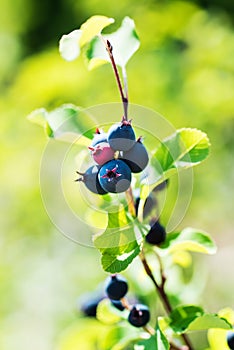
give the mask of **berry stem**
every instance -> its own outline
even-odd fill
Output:
[[[115,61],[113,54],[113,48],[109,40],[105,40],[103,36],[101,35],[99,35],[104,44],[110,59],[113,69],[114,73],[117,83],[118,87],[121,97],[123,105],[124,115],[125,120],[128,120],[128,102],[127,85],[127,81],[126,72],[124,68],[123,70],[124,86],[124,90],[123,90],[119,74]],[[124,93],[125,90],[125,95]]]
[[[150,278],[155,286],[158,293],[160,297],[166,311],[169,315],[173,310],[172,307],[165,291],[165,286],[166,278],[163,272],[161,263],[160,261],[161,280],[161,284],[158,284],[147,261],[143,249],[139,255],[141,261],[144,267],[146,273]],[[188,348],[188,350],[193,350],[193,347],[189,339],[186,334],[182,334],[181,336],[183,339]],[[161,258],[157,255],[159,260]]]

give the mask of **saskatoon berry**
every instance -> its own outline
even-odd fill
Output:
[[[234,350],[234,333],[233,331],[229,331],[227,334],[226,341],[227,339],[227,343],[230,349],[233,350]]]
[[[84,173],[77,172],[78,174],[82,176],[82,177],[75,180],[76,181],[82,181],[89,190],[94,193],[102,195],[108,193],[100,185],[98,178],[98,174],[100,167],[99,167],[95,165],[93,166],[92,166]]]
[[[111,300],[111,304],[116,308],[121,311],[123,311],[125,308],[120,300]]]
[[[101,130],[97,128],[92,141],[91,146],[93,147],[97,145],[99,143],[103,142],[107,142],[107,134],[105,133]]]
[[[129,323],[134,326],[137,327],[142,327],[146,325],[149,322],[150,318],[150,313],[148,307],[145,305],[139,304],[135,304],[137,305],[134,305],[129,314],[128,319]]]
[[[120,151],[127,151],[131,149],[134,145],[135,141],[135,134],[133,129],[131,125],[131,121],[128,121],[123,118],[122,122],[112,125],[109,130],[108,133],[107,139],[112,149]]]
[[[155,209],[157,205],[157,203],[156,199],[152,196],[150,194],[145,201],[143,211],[143,219],[149,215],[153,209]],[[138,215],[138,211],[140,199],[140,197],[137,197],[136,200],[135,204],[136,216]]]
[[[121,159],[123,159],[128,165],[133,173],[138,173],[145,169],[148,163],[149,159],[147,151],[141,140],[141,138],[139,138],[134,144],[132,148],[121,155]]]
[[[126,163],[122,161],[117,159],[116,161],[115,159],[106,163],[101,167],[99,172],[98,175],[99,182],[102,187],[106,192],[117,193],[123,192],[127,190],[130,186],[131,182],[131,171],[127,164]]]
[[[125,296],[128,290],[128,285],[126,279],[124,278],[120,275],[113,275],[109,277],[108,276],[106,283],[106,293],[110,300],[119,300]]]
[[[95,162],[100,165],[102,165],[107,162],[114,158],[114,154],[115,152],[110,146],[107,142],[100,142],[102,143],[98,143],[95,147],[89,147],[89,148],[91,151],[92,157]]]
[[[150,244],[156,245],[161,243],[165,241],[166,236],[166,232],[164,227],[158,222],[160,221],[157,221],[152,225],[150,230],[146,236],[146,241]]]
[[[80,309],[85,316],[92,317],[96,317],[96,315],[97,307],[100,301],[103,300],[103,297],[99,296],[94,296],[96,297],[91,297],[91,298],[84,301],[83,302],[80,307]]]

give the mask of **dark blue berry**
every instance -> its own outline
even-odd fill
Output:
[[[91,295],[86,295],[86,297],[81,300],[78,301],[79,310],[85,315],[83,316],[92,317],[96,317],[97,308],[99,303],[103,300],[104,296],[99,295],[95,294],[89,294]]]
[[[118,160],[112,160],[106,163],[101,167],[99,172],[98,175],[99,182],[104,191],[114,193],[118,193],[126,191],[130,186],[131,182],[131,171],[127,164],[124,161],[116,159]]]
[[[165,241],[166,236],[166,232],[164,227],[158,222],[160,221],[156,221],[151,227],[150,231],[148,233],[145,238],[146,238],[146,241],[150,244],[157,245]]]
[[[149,195],[145,201],[143,211],[143,219],[149,215],[154,209],[156,210],[157,205],[157,201],[154,197],[150,195],[150,197]],[[138,215],[139,201],[140,203],[140,197],[137,197],[136,200],[135,204],[136,216]]]
[[[147,151],[141,140],[141,138],[139,138],[134,144],[132,148],[129,150],[120,155],[120,158],[124,160],[128,165],[133,173],[138,173],[144,170],[146,167],[148,163],[149,159]]]
[[[125,296],[128,290],[128,285],[126,279],[124,278],[120,275],[113,275],[109,277],[108,276],[106,283],[106,293],[109,299],[114,300],[119,300]]]
[[[133,306],[129,314],[128,319],[129,323],[135,327],[142,327],[146,325],[149,321],[150,319],[150,314],[149,310],[147,306],[142,304],[137,304]]]
[[[116,308],[121,311],[125,310],[125,308],[120,300],[111,300],[111,304]]]
[[[112,125],[108,132],[107,139],[112,149],[116,151],[127,151],[131,149],[134,146],[135,142],[135,134],[130,121],[126,121],[124,118],[121,123],[119,123]]]
[[[230,349],[233,350],[234,350],[234,331],[229,331],[227,334],[226,340],[227,338],[227,343]]]
[[[100,167],[95,165],[88,168],[88,169],[85,173],[81,173],[77,171],[78,174],[82,176],[82,177],[75,180],[75,181],[79,181],[83,182],[88,189],[92,192],[98,194],[103,195],[107,193],[99,183],[98,174]]]

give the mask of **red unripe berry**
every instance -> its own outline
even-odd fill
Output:
[[[89,147],[90,151],[91,149],[91,154],[93,159],[97,164],[102,165],[111,160],[114,158],[115,151],[113,150],[107,142],[100,142],[102,143],[98,143],[95,147]]]

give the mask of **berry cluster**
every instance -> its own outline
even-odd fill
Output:
[[[105,294],[96,294],[92,297],[88,296],[88,298],[84,300],[81,306],[81,310],[83,314],[89,317],[96,317],[97,308],[99,303],[106,297],[108,297],[114,307],[121,311],[125,310],[127,308],[129,311],[128,322],[135,327],[143,327],[149,322],[150,318],[150,312],[147,306],[139,303],[134,300],[134,305],[130,306],[125,298],[128,291],[128,285],[127,281],[123,276],[119,275],[112,275],[107,277],[105,284]]]
[[[119,275],[112,275],[107,278],[106,285],[106,293],[109,299],[111,300],[112,304],[120,310],[124,310],[127,306],[129,310],[128,321],[130,324],[136,327],[143,327],[149,322],[150,318],[150,314],[149,310],[147,306],[142,304],[136,304],[130,307],[126,302],[122,302],[121,299],[124,298],[128,291],[128,285],[126,279]]]
[[[97,129],[91,144],[90,149],[92,158],[96,164],[92,166],[84,173],[76,172],[83,177],[77,179],[76,181],[82,181],[91,192],[102,195],[108,193],[118,193],[125,192],[130,186],[132,177],[132,173],[138,173],[145,169],[149,160],[147,151],[142,142],[141,137],[136,140],[135,133],[130,122],[123,117],[122,121],[111,126],[107,133],[102,132],[101,130]]]

